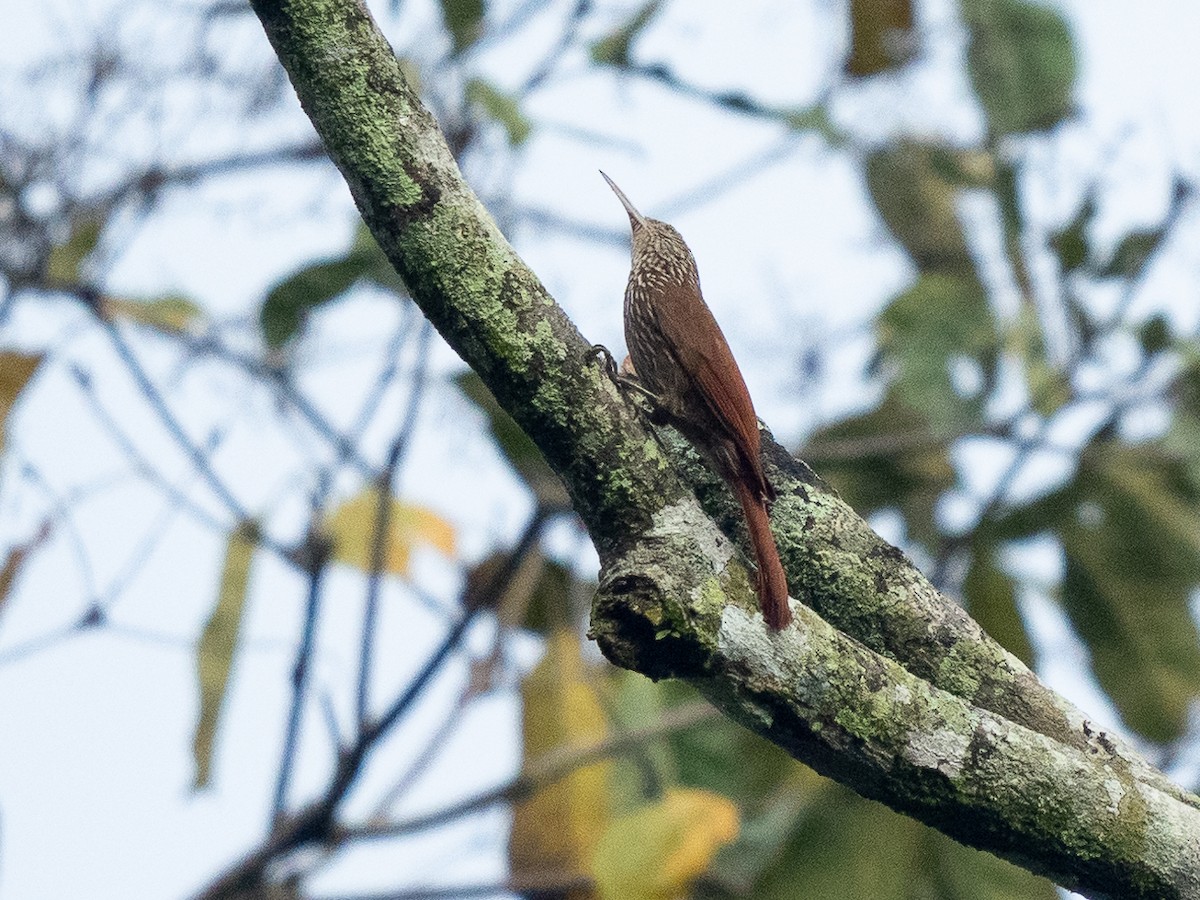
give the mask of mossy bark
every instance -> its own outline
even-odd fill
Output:
[[[394,54],[358,0],[252,0],[255,11],[366,222],[427,316],[533,439],[565,482],[602,558],[601,588],[593,610],[592,634],[612,661],[655,677],[686,677],[729,714],[832,777],[975,846],[991,850],[1094,896],[1200,898],[1200,802],[1100,731],[985,635],[955,604],[938,594],[900,552],[883,541],[805,467],[768,440],[768,467],[781,497],[772,515],[796,605],[797,623],[779,635],[764,628],[741,554],[728,536],[741,528],[725,489],[670,435],[657,436],[589,356],[589,345],[516,255],[465,183],[435,123],[403,78]]]

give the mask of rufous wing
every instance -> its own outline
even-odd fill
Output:
[[[771,496],[772,492],[763,475],[760,457],[760,440],[757,417],[743,377],[719,325],[698,292],[687,286],[670,285],[659,298],[658,325],[679,364],[692,380],[717,421],[721,423],[734,442],[750,475],[760,482],[764,496]]]

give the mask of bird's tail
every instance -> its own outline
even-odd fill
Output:
[[[770,526],[765,497],[747,483],[747,479],[737,478],[732,481],[745,517],[757,567],[758,592],[765,621],[773,630],[781,630],[790,624],[792,617],[788,602],[788,590],[786,578]]]

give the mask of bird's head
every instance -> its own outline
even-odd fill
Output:
[[[633,275],[648,267],[652,271],[675,280],[697,281],[696,267],[693,255],[680,234],[673,226],[661,221],[643,216],[620,189],[605,173],[601,172],[602,176],[624,206],[630,220],[632,239]]]

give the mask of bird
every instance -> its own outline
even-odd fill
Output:
[[[768,626],[777,631],[789,626],[792,618],[786,577],[770,527],[768,507],[776,496],[763,468],[757,415],[743,377],[721,329],[702,296],[696,260],[679,232],[671,225],[642,215],[611,178],[600,172],[629,215],[632,243],[632,262],[624,299],[624,329],[633,372],[661,419],[676,428],[708,460],[736,496],[743,511],[757,569],[757,589],[762,613]]]

